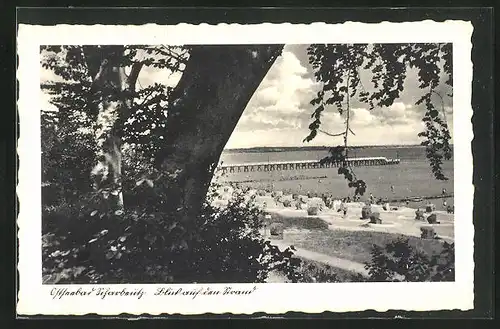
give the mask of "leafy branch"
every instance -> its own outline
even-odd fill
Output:
[[[320,129],[322,112],[330,105],[336,105],[337,111],[342,115],[344,110],[342,105],[345,99],[349,100],[355,96],[360,102],[368,104],[370,110],[376,107],[389,107],[400,97],[409,69],[417,69],[419,88],[423,90],[428,90],[415,104],[426,108],[422,121],[425,127],[425,131],[417,135],[424,138],[421,145],[426,146],[426,155],[430,163],[432,171],[437,180],[447,180],[442,170],[442,159],[451,160],[450,133],[448,129],[443,96],[435,90],[440,82],[441,71],[449,78],[444,82],[447,86],[452,87],[452,51],[451,44],[350,44],[328,45],[313,44],[308,47],[309,62],[313,68],[315,79],[324,86],[311,101],[311,105],[317,105],[311,116],[314,120],[309,126],[310,134],[303,140],[308,142],[315,138],[318,131],[333,137],[344,136],[344,144],[342,152],[345,156],[348,152],[347,136],[349,132],[353,133],[349,126],[349,118],[345,123],[346,127],[344,132],[333,134]],[[361,78],[360,69],[371,72],[372,89],[368,91]],[[438,95],[441,100],[441,107],[444,112],[441,120],[432,102],[431,95]],[[340,171],[344,174],[350,173],[347,167]],[[337,159],[337,155],[331,154],[332,159]],[[348,185],[356,187],[351,180]],[[340,148],[332,148],[336,153]]]

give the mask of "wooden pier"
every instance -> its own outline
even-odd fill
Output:
[[[247,163],[237,164],[223,164],[219,167],[223,172],[228,173],[244,172],[267,171],[301,170],[310,169],[333,168],[339,167],[341,163],[322,163],[318,160],[303,160],[299,161],[288,161],[266,162]],[[400,163],[400,159],[389,159],[385,157],[361,157],[359,158],[354,158],[346,159],[352,167],[368,166],[394,165]]]

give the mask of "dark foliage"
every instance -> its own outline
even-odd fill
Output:
[[[259,230],[263,224],[259,210],[249,205],[245,204],[241,195],[230,202],[227,208],[221,209],[213,208],[209,203],[205,203],[202,215],[196,222],[196,230],[186,238],[176,219],[150,209],[147,213],[142,209],[129,210],[125,215],[118,216],[92,200],[99,200],[90,194],[75,204],[62,204],[57,207],[48,207],[44,209],[43,226],[43,265],[45,282],[113,283],[204,282],[264,282],[269,272],[276,271],[284,273],[290,281],[295,282],[301,279],[301,274],[296,270],[301,261],[293,257],[293,250],[289,248],[283,252],[261,237]]]
[[[42,200],[44,205],[53,205],[60,201],[68,202],[72,202],[78,199],[80,194],[91,191],[91,184],[89,172],[89,168],[91,168],[95,152],[94,143],[89,135],[77,130],[82,127],[78,116],[69,115],[63,112],[42,112],[41,121],[42,176],[43,188],[44,191]]]
[[[101,60],[96,54],[103,53],[101,46],[43,46],[42,66],[54,72],[63,82],[55,81],[41,86],[53,96],[51,102],[59,109],[56,113],[42,112],[42,154],[44,187],[43,232],[42,245],[44,282],[58,283],[235,282],[264,282],[271,271],[283,272],[291,282],[307,281],[301,270],[301,261],[293,256],[293,247],[282,251],[261,237],[259,231],[263,225],[262,214],[237,193],[226,208],[215,208],[210,201],[218,196],[211,190],[202,208],[201,215],[186,226],[170,211],[166,213],[162,204],[172,195],[166,195],[167,184],[176,184],[175,173],[164,174],[153,171],[152,161],[164,141],[149,136],[164,136],[166,110],[172,89],[164,85],[155,84],[145,88],[116,92],[117,88],[95,84]],[[318,81],[325,82],[325,87],[311,103],[318,106],[314,112],[309,140],[313,139],[321,123],[321,115],[327,105],[335,105],[342,114],[344,101],[357,95],[372,106],[389,106],[399,95],[405,68],[395,59],[401,51],[408,65],[421,69],[421,87],[435,93],[435,76],[434,69],[441,52],[446,60],[444,70],[449,73],[451,86],[451,47],[441,46],[436,56],[434,48],[412,46],[392,49],[377,46],[369,53],[365,45],[344,45],[338,50],[335,45],[323,46],[312,45],[309,52]],[[112,211],[106,201],[114,191],[91,189],[90,173],[96,154],[95,132],[99,104],[103,99],[112,100],[124,97],[133,100],[128,112],[118,117],[119,136],[124,144],[123,161],[125,210]],[[138,64],[173,71],[182,71],[188,56],[189,48],[133,46],[108,47],[105,59],[117,66],[128,67]],[[418,101],[427,107],[426,135],[432,164],[439,172],[441,157],[448,159],[449,148],[446,121],[438,117],[430,97]],[[356,190],[356,194],[364,194],[366,183],[357,179],[348,162],[347,135],[352,132],[347,125],[344,135],[345,146],[332,149],[330,160],[342,164],[338,170]],[[379,80],[384,82],[377,92],[359,91],[361,82],[355,70],[362,65],[374,73],[373,82],[378,89]],[[414,252],[416,260],[428,261],[438,274],[431,274],[431,279],[437,278],[439,273],[447,280],[452,270],[448,262],[441,263]],[[321,280],[335,280],[327,269],[314,274]],[[374,252],[374,267],[389,261]],[[383,278],[379,270],[374,270],[373,278]],[[428,277],[418,272],[408,278]],[[385,251],[394,253],[395,247],[388,246]],[[382,64],[371,61],[375,58],[382,58]],[[454,257],[452,246],[447,257]],[[369,57],[370,66],[363,62]]]
[[[335,108],[341,115],[346,114],[346,128],[344,132],[328,134],[333,137],[344,136],[344,150],[341,146],[330,149],[331,155],[324,161],[344,163],[338,172],[349,181],[349,187],[354,188],[356,194],[363,194],[365,190],[365,182],[356,179],[352,170],[345,161],[347,158],[348,136],[355,133],[349,128],[349,113],[350,99],[354,97],[359,101],[367,104],[370,108],[391,106],[399,97],[404,88],[404,82],[410,69],[416,69],[418,74],[419,87],[424,93],[416,102],[416,106],[425,106],[425,113],[422,119],[426,129],[417,135],[424,139],[421,144],[426,147],[426,154],[435,178],[439,180],[447,180],[442,171],[442,161],[452,159],[451,137],[446,120],[443,97],[451,97],[451,92],[445,95],[439,92],[441,70],[449,78],[443,83],[451,89],[453,81],[452,70],[452,47],[450,43],[436,44],[420,44],[313,44],[308,49],[309,61],[313,67],[316,80],[324,85],[310,103],[316,107],[311,115],[313,120],[309,127],[310,133],[304,141],[312,141],[320,130],[322,113],[330,107]],[[371,86],[365,87],[360,71],[367,71],[371,73]],[[440,99],[442,115],[435,105],[436,96]]]
[[[412,282],[435,281],[455,281],[455,260],[454,245],[444,242],[442,250],[438,253],[428,255],[416,248],[412,248],[409,244],[407,239],[398,239],[382,247],[374,245],[372,251],[372,260],[365,266],[368,271],[370,276],[369,281],[407,281]]]
[[[350,188],[354,188],[355,195],[363,195],[366,191],[366,183],[362,180],[357,178],[354,171],[350,165],[347,158],[348,150],[347,146],[337,146],[329,149],[330,155],[320,160],[320,164],[330,163],[338,166],[338,174],[343,176],[348,181],[348,185]]]

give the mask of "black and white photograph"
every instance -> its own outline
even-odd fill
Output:
[[[456,250],[473,241],[461,241],[458,225],[473,225],[464,200],[471,197],[467,184],[461,189],[457,160],[470,155],[470,149],[461,154],[456,142],[469,137],[466,112],[470,103],[470,84],[461,89],[454,84],[468,74],[457,74],[457,38],[407,38],[395,38],[386,42],[358,37],[352,41],[312,38],[310,42],[283,37],[283,43],[243,41],[221,42],[148,42],[132,37],[77,40],[36,44],[38,63],[29,64],[32,70],[38,70],[38,93],[31,96],[38,107],[27,110],[39,127],[29,151],[39,156],[40,171],[21,183],[40,189],[40,226],[24,240],[41,255],[37,282],[49,289],[48,298],[64,302],[77,295],[102,294],[102,301],[133,296],[150,296],[202,295],[257,296],[258,290],[276,286],[307,290],[346,283],[365,285],[384,283],[389,286],[407,283],[457,283],[460,270],[469,271],[467,266],[457,264]],[[469,103],[457,105],[457,93]],[[147,292],[139,286],[157,287]],[[469,261],[469,250],[461,254]]]

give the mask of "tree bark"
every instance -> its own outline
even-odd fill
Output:
[[[129,77],[125,73],[125,68],[123,64],[124,50],[123,46],[104,46],[100,48],[85,49],[89,73],[92,77],[94,93],[98,93],[100,101],[96,120],[95,141],[97,145],[96,164],[92,170],[91,175],[95,189],[102,190],[110,208],[114,210],[123,210],[122,175],[121,132],[120,119],[126,118],[130,113],[136,81],[141,68],[143,64],[133,64]]]
[[[165,137],[166,145],[157,156],[157,166],[168,179],[164,182],[167,200],[165,208],[173,214],[187,231],[199,215],[217,164],[223,149],[253,94],[282,50],[283,45],[246,45],[224,46],[213,46],[192,46],[190,52],[190,57],[183,74],[172,94],[172,104],[168,109]]]

